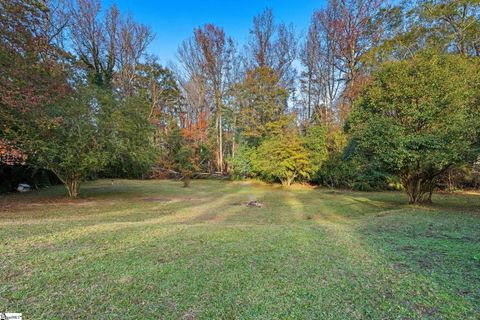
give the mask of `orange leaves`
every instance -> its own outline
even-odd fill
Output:
[[[206,112],[200,112],[198,119],[186,119],[184,122],[184,127],[181,131],[183,138],[197,146],[202,142],[206,141],[208,138],[207,132],[209,124],[208,123],[208,117]]]

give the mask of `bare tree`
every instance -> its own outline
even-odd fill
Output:
[[[335,104],[339,93],[342,75],[335,66],[336,59],[331,42],[335,40],[330,38],[328,32],[321,23],[318,15],[314,14],[311,22],[306,40],[302,48],[300,56],[304,69],[301,80],[302,88],[305,98],[305,120],[310,121],[316,121],[320,120],[327,125],[335,119]]]
[[[300,53],[300,60],[305,70],[301,74],[300,85],[301,83],[301,92],[304,94],[303,109],[301,113],[303,121],[308,122],[312,120],[312,111],[315,105],[319,105],[321,100],[319,89],[321,78],[318,78],[319,64],[321,59],[320,46],[321,46],[318,28],[313,19],[308,31],[307,38],[302,47]]]
[[[387,11],[383,10],[389,1],[375,0],[330,0],[326,8],[316,12],[317,18],[325,34],[330,50],[333,55],[331,61],[336,70],[342,75],[343,89],[342,98],[343,96],[342,108],[339,112],[340,120],[344,119],[348,113],[358,91],[358,85],[362,83],[365,77],[363,66],[364,58],[370,50],[378,45],[383,38],[384,31],[383,16]]]
[[[246,68],[251,70],[257,67],[268,67],[276,71],[283,84],[286,88],[292,89],[294,84],[295,72],[293,66],[297,53],[297,41],[294,29],[292,25],[287,26],[283,23],[277,24],[275,23],[272,9],[268,8],[253,18],[253,25],[250,31],[250,38],[246,46],[246,60],[245,62]]]
[[[74,49],[79,58],[85,65],[90,72],[91,81],[96,84],[102,86],[109,86],[112,80],[115,63],[115,47],[114,42],[117,28],[119,11],[116,7],[112,7],[105,15],[105,20],[101,21],[101,6],[99,0],[77,0],[76,3],[72,3],[70,13],[71,21],[70,25],[71,37]]]
[[[274,48],[273,39],[275,31],[275,27],[273,15],[273,11],[267,8],[264,12],[253,18],[253,26],[250,32],[251,36],[248,45],[249,52],[251,56],[250,64],[254,64],[259,67],[266,67],[264,66],[272,67],[274,63]]]
[[[108,88],[112,86],[115,77],[118,86],[125,95],[131,93],[136,69],[149,44],[153,38],[153,34],[147,26],[137,23],[129,16],[123,19],[117,7],[113,5],[102,14],[100,0],[77,0],[70,6],[70,15],[71,19],[70,28],[74,51],[90,72],[91,81],[97,85]]]
[[[122,94],[127,96],[132,94],[135,87],[135,79],[138,74],[139,66],[148,46],[154,38],[153,34],[151,30],[148,26],[134,22],[132,16],[128,16],[123,20],[121,20],[117,35],[116,50],[118,72],[115,78],[115,81]]]
[[[181,70],[177,70],[177,77],[179,78],[183,96],[185,97],[187,105],[185,110],[182,111],[180,117],[180,123],[183,128],[186,122],[195,123],[196,119],[199,119],[200,114],[204,114],[208,118],[210,118],[210,109],[207,100],[207,90],[206,77],[203,75],[199,66],[200,62],[199,52],[196,50],[194,41],[191,38],[182,42],[178,49],[177,57],[181,65]]]
[[[380,24],[375,23],[381,8],[385,1],[377,0],[331,0],[325,10],[321,10],[317,13],[322,24],[329,34],[329,38],[334,40],[331,45],[338,61],[335,66],[344,73],[346,82],[353,85],[357,77],[358,70],[360,69],[363,55],[378,44],[381,39],[383,31]]]

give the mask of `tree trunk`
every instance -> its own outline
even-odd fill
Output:
[[[281,182],[283,186],[290,187],[294,180],[296,176],[296,175],[292,176],[289,176],[285,179],[281,179]]]
[[[233,124],[232,141],[232,159],[235,159],[235,144],[236,126],[237,117],[238,116],[234,115]]]
[[[81,175],[77,173],[63,174],[51,166],[49,169],[51,170],[64,185],[68,192],[68,196],[74,199],[78,197],[80,189]]]
[[[402,179],[402,184],[407,194],[410,204],[429,203],[433,202],[431,201],[434,188],[434,184],[432,179],[426,179],[414,174],[415,175],[409,175],[403,178]]]
[[[287,186],[290,187],[293,182],[293,178],[288,178],[287,182]]]
[[[190,182],[190,177],[186,176],[184,176],[182,180],[183,182],[183,187],[187,188],[188,186],[189,188]]]
[[[313,75],[309,74],[308,85],[308,94],[307,92],[308,98],[307,115],[307,121],[310,121],[311,119],[311,102],[312,88],[311,90],[312,84],[312,76]]]
[[[218,112],[217,115],[216,121],[217,147],[216,164],[217,168],[216,169],[223,174],[223,135],[222,120],[222,116],[221,112]]]
[[[219,161],[220,171],[223,175],[224,166],[223,155],[223,134],[222,119],[222,115],[220,112],[219,121]]]
[[[80,181],[76,180],[66,180],[65,185],[68,191],[69,197],[74,199],[78,198],[80,187]]]

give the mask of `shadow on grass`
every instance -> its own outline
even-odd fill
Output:
[[[165,181],[130,182],[117,186],[109,186],[107,180],[85,185],[85,196],[93,202],[100,199],[118,201],[118,205],[105,203],[105,211],[86,211],[85,207],[77,206],[80,214],[76,213],[71,204],[60,204],[55,214],[62,217],[37,218],[32,211],[26,225],[2,225],[3,228],[26,229],[38,222],[45,223],[43,234],[15,237],[15,232],[9,233],[7,252],[12,259],[5,269],[11,275],[7,300],[1,302],[10,307],[17,306],[43,312],[53,318],[73,306],[84,307],[94,304],[105,316],[124,313],[130,316],[141,313],[156,318],[162,317],[180,318],[187,314],[202,318],[225,318],[226,312],[235,318],[274,317],[323,318],[384,318],[393,316],[400,318],[466,318],[474,316],[479,304],[472,300],[478,296],[470,293],[478,288],[478,271],[467,257],[479,247],[470,241],[443,242],[440,236],[458,237],[455,228],[472,237],[478,229],[478,219],[472,215],[462,223],[458,214],[451,214],[452,204],[462,200],[439,200],[448,207],[443,213],[438,208],[407,206],[401,193],[366,193],[346,192],[330,193],[323,190],[292,190],[276,187],[207,181],[192,184],[191,188],[183,189],[179,183]],[[152,197],[197,197],[203,201],[181,201],[174,203],[160,203],[143,201]],[[251,208],[237,204],[254,199],[264,204],[264,208]],[[430,255],[434,269],[422,270],[420,259]],[[83,219],[73,228],[69,222],[79,216]],[[464,286],[464,296],[457,292]]]

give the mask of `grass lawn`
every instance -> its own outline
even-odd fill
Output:
[[[480,194],[436,195],[434,206],[406,206],[406,196],[399,192],[365,193],[298,187],[291,189],[246,182],[193,181],[190,188],[184,189],[178,181],[117,181],[103,180],[82,185],[83,198],[76,201],[65,200],[62,186],[34,193],[0,196],[0,311],[21,312],[25,319],[244,319],[480,319]],[[261,208],[244,205],[252,199],[265,205]]]

